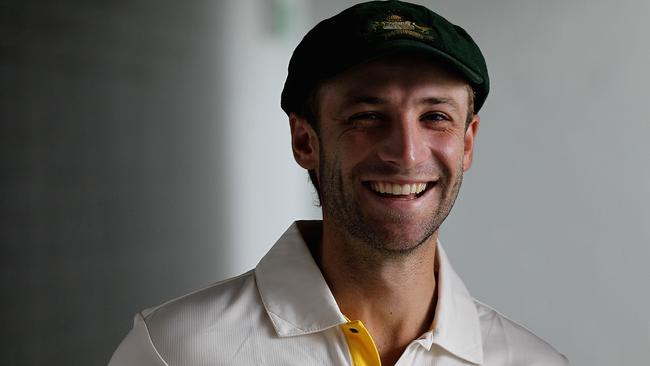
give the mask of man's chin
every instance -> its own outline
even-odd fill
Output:
[[[385,225],[372,231],[366,240],[371,247],[387,253],[402,254],[407,254],[412,252],[423,245],[435,239],[435,232],[431,233],[423,230],[421,225],[413,228],[402,225],[395,227]]]

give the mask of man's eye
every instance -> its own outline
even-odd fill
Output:
[[[446,114],[438,112],[434,112],[436,113],[431,113],[425,114],[422,118],[423,120],[430,121],[447,121],[451,119],[446,115]]]
[[[363,113],[359,113],[354,115],[349,118],[350,122],[359,125],[375,125],[381,122],[383,118],[379,114],[371,112],[365,112]]]
[[[366,112],[362,113],[356,114],[350,117],[351,120],[363,120],[367,119],[371,120],[375,120],[379,119],[379,116],[375,113]]]

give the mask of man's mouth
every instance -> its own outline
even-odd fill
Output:
[[[363,183],[369,190],[380,196],[390,198],[413,199],[420,197],[426,192],[429,187],[433,185],[433,182],[396,183],[380,181],[368,181]]]

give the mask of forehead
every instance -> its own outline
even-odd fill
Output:
[[[467,105],[469,97],[468,93],[469,85],[464,79],[447,66],[432,59],[414,55],[400,55],[373,60],[356,66],[323,83],[317,93],[319,107],[327,107],[334,103],[341,103],[361,97],[376,97],[401,103],[410,98],[436,98],[452,100],[460,106]]]

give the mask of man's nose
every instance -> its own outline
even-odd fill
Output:
[[[430,151],[427,146],[426,135],[419,125],[418,121],[407,118],[402,118],[392,124],[386,133],[385,137],[378,154],[382,160],[403,168],[413,168],[420,165],[429,158]]]

